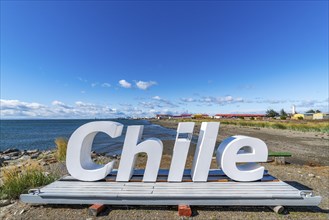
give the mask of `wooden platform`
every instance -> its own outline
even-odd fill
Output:
[[[226,182],[233,181],[224,174],[222,170],[216,169],[212,170],[210,170],[209,173],[207,182]],[[170,170],[160,169],[158,173],[157,180],[156,182],[167,182],[168,175]],[[135,169],[134,174],[130,180],[130,182],[142,182],[143,177],[144,173],[144,170],[136,170]],[[182,182],[192,182],[191,174],[191,170],[189,169],[185,169],[184,172]],[[280,181],[267,173],[269,172],[267,170],[264,172],[264,176],[260,181],[264,182],[273,181]],[[117,169],[105,178],[105,181],[110,182],[115,182],[117,173]],[[70,179],[70,176],[66,178]]]
[[[290,185],[275,178],[266,172],[262,180],[255,182],[236,182],[231,180],[220,170],[211,170],[209,175],[208,182],[202,183],[191,182],[190,177],[190,170],[185,170],[184,175],[184,182],[178,183],[173,183],[165,182],[168,174],[168,170],[160,170],[158,177],[159,181],[155,183],[147,183],[141,182],[143,170],[136,170],[131,182],[115,182],[114,180],[116,175],[115,171],[102,181],[92,182],[84,182],[76,180],[69,176],[65,177],[46,186],[40,189],[30,191],[29,194],[22,194],[20,198],[24,202],[28,203],[47,204],[93,204],[98,203],[102,204],[123,205],[177,205],[181,204],[198,205],[239,206],[274,206],[278,205],[291,206],[316,206],[321,202],[321,197],[317,196],[313,196],[311,191],[305,191],[299,190]]]

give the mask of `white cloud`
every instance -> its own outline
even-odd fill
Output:
[[[170,101],[162,98],[159,96],[155,96],[151,99],[155,101],[147,102],[139,102],[139,105],[145,108],[152,108],[150,109],[159,108],[172,108],[177,107],[179,106]]]
[[[233,97],[231,96],[228,96],[224,97],[224,100],[227,102],[232,102],[233,101]]]
[[[105,88],[111,87],[111,84],[107,83],[104,83],[100,85],[103,87],[107,87]]]
[[[144,108],[148,108],[152,109],[157,108],[162,108],[163,106],[154,102],[139,102],[139,106],[143,107]]]
[[[58,106],[63,105],[64,105],[64,103],[60,101],[54,100],[52,103],[52,105],[60,105]]]
[[[119,103],[120,106],[125,107],[132,107],[132,104],[126,103]]]
[[[1,109],[34,109],[43,108],[44,106],[44,105],[37,103],[34,102],[30,103],[26,102],[22,102],[18,100],[7,100],[1,99],[0,101],[0,105]]]
[[[235,98],[229,95],[228,96],[220,97],[218,97],[208,96],[196,99],[194,98],[182,98],[180,99],[182,102],[189,103],[193,102],[207,104],[205,105],[211,106],[216,104],[223,105],[235,103],[244,102],[244,99],[240,97]]]
[[[87,80],[80,77],[78,77],[78,80],[85,83],[88,82]]]
[[[244,101],[243,98],[239,97],[235,99],[237,102],[243,102]]]
[[[7,116],[12,117],[35,117],[48,114],[48,110],[47,110],[46,106],[43,105],[38,103],[32,102],[31,103],[19,101],[20,100],[7,100],[1,99],[0,102],[0,112],[1,117]]]
[[[127,82],[127,81],[123,79],[119,81],[119,83],[122,87],[127,88],[131,88],[131,83]]]
[[[108,118],[125,117],[125,113],[119,111],[115,109],[105,105],[98,105],[91,103],[87,103],[80,101],[75,102],[75,105],[71,106],[67,105],[62,102],[57,100],[53,101],[51,106],[48,106],[33,102],[32,103],[19,101],[20,100],[6,100],[0,99],[0,112],[1,118],[96,118]]]
[[[54,100],[52,103],[52,105],[57,106],[64,108],[71,108],[73,107],[69,106],[62,102],[57,100]]]
[[[93,87],[93,88],[97,86],[101,86],[102,87],[107,88],[111,87],[111,84],[106,82],[105,83],[101,83],[96,82],[92,83],[91,82],[91,87]]]
[[[186,102],[193,102],[198,101],[196,99],[192,98],[181,98],[181,101]]]
[[[95,107],[95,104],[82,102],[83,101],[76,101],[75,104],[76,106],[81,107]]]
[[[149,81],[147,82],[143,81],[140,81],[136,82],[137,89],[138,88],[144,90],[146,90],[150,87],[154,85],[157,85],[157,82],[153,81]]]
[[[0,99],[0,114],[1,118],[23,118],[92,118],[105,118],[130,117],[153,117],[155,113],[164,112],[170,112],[165,106],[171,106],[164,101],[144,102],[139,104],[140,107],[135,107],[130,104],[124,104],[121,109],[112,108],[106,105],[101,105],[80,101],[76,101],[73,105],[68,105],[63,102],[59,100],[55,100],[48,106],[39,103],[33,102],[24,102],[17,100],[8,100]]]

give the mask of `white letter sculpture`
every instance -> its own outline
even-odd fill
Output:
[[[137,145],[141,138],[143,131],[143,126],[128,126],[123,148],[122,155],[119,166],[116,181],[129,181],[133,173],[136,161],[137,154],[141,152],[147,152],[147,162],[143,178],[143,182],[156,182],[161,160],[163,148],[163,144],[160,139],[155,138],[151,138],[146,140],[142,142]]]
[[[239,181],[255,181],[261,179],[263,176],[264,171],[264,167],[257,164],[255,162],[267,162],[268,150],[266,144],[261,139],[244,136],[234,136],[224,140],[219,146],[217,150],[216,160],[218,165],[220,165],[224,173],[229,177],[234,180]],[[236,163],[247,163],[238,166]]]
[[[193,133],[193,131],[195,123],[193,122],[185,122],[183,123],[179,123],[178,125],[176,139],[173,151],[173,155],[169,172],[168,178],[168,182],[181,182],[182,180],[183,175],[186,162],[186,160],[189,148]],[[187,137],[180,137],[180,134],[187,134]]]
[[[218,133],[219,127],[220,122],[202,122],[200,132],[196,148],[191,172],[193,182],[207,182],[210,167],[213,153]]]
[[[99,132],[103,132],[107,134],[113,138],[120,136],[122,132],[123,125],[119,123],[115,122],[107,121],[100,121],[96,122],[91,122],[81,126],[73,133],[69,140],[67,148],[66,165],[69,173],[75,178],[84,181],[96,181],[104,178],[112,171],[115,161],[112,161],[105,165],[96,164],[92,161],[91,156],[91,151],[92,145],[95,135]]]

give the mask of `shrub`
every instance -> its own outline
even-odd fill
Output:
[[[56,149],[57,147],[56,157],[58,161],[64,161],[66,160],[66,156],[67,146],[68,140],[65,138],[62,137],[55,139]]]
[[[279,123],[276,123],[272,124],[271,128],[272,126],[272,128],[283,129],[287,129],[287,126],[283,124]]]
[[[272,118],[280,115],[279,114],[279,113],[272,109],[268,109],[266,112],[266,117],[271,117]]]
[[[282,120],[286,120],[286,116],[280,116],[281,121]]]
[[[14,199],[18,198],[20,194],[25,193],[31,188],[42,186],[53,182],[56,178],[54,175],[45,173],[40,165],[36,161],[32,161],[22,166],[11,166],[3,168],[2,172],[3,174],[3,185],[1,186],[1,190],[0,194],[2,199],[6,198],[9,199]]]
[[[280,114],[280,116],[286,117],[287,115],[287,113],[283,110],[285,109],[281,109]]]
[[[301,115],[300,117],[299,115],[298,120],[303,120],[304,119]]]

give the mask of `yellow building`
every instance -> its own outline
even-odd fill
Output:
[[[314,120],[329,119],[329,114],[323,113],[315,113],[314,115],[313,113],[313,118]]]
[[[194,114],[192,117],[192,118],[197,119],[203,119],[211,117],[207,114]]]
[[[304,119],[304,114],[295,114],[290,118],[297,120],[301,118]]]

